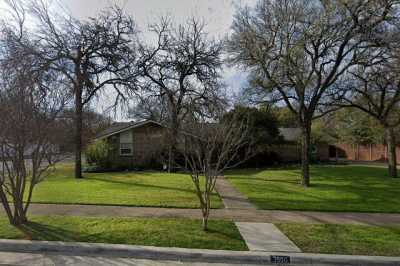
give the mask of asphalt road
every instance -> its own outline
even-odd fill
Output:
[[[163,260],[152,260],[128,258],[111,257],[93,256],[81,256],[61,255],[39,254],[22,253],[0,252],[0,265],[36,266],[62,266],[66,265],[70,266],[74,265],[85,266],[93,265],[104,266],[134,266],[138,265],[145,266],[184,266],[188,265],[201,266],[238,266],[239,264],[212,263],[192,262],[169,261]]]

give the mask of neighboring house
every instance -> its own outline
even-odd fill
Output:
[[[276,153],[283,162],[295,162],[301,160],[301,128],[279,128],[280,134],[283,138],[284,142],[280,144],[273,145],[272,151]],[[321,161],[329,161],[329,144],[321,142],[313,143],[312,150],[312,156],[314,160]]]
[[[164,148],[166,128],[157,122],[151,121],[143,121],[139,122],[115,123],[105,130],[96,136],[95,140],[105,140],[112,146],[111,155],[111,160],[114,166],[120,166],[127,167],[131,166],[140,167],[150,167],[155,164],[160,165],[161,163],[162,152]]]
[[[115,123],[105,130],[96,136],[96,140],[105,139],[112,146],[111,156],[111,160],[115,166],[152,167],[156,165],[160,166],[163,163],[162,152],[165,151],[167,141],[165,137],[167,129],[158,122],[150,121],[137,122]],[[286,162],[299,161],[301,158],[301,148],[299,140],[301,135],[300,128],[280,128],[280,133],[285,141],[281,144],[272,145],[272,151],[277,154],[281,161]],[[324,161],[329,159],[329,147],[327,144],[319,143],[314,146],[313,154],[315,159]]]

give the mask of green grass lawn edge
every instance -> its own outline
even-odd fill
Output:
[[[277,223],[276,226],[304,252],[309,253],[341,254],[346,255],[392,256],[400,256],[400,225],[396,226],[381,226],[359,225],[318,224],[282,223]]]
[[[258,209],[271,210],[282,210],[305,211],[377,213],[400,213],[400,179],[394,179],[389,177],[386,169],[381,167],[353,165],[311,165],[311,187],[305,188],[301,186],[301,170],[295,165],[289,166],[258,169],[238,169],[228,171],[225,175],[232,185],[247,197]]]
[[[32,203],[53,204],[64,204],[114,206],[147,207],[194,209],[199,208],[199,201],[195,192],[194,185],[189,175],[178,173],[171,173],[148,171],[117,172],[105,173],[94,173],[86,174],[84,179],[75,179],[73,176],[73,165],[68,163],[58,164],[55,171],[49,173],[49,176],[42,182],[37,185],[33,193]],[[212,196],[212,209],[218,209],[225,207],[218,193],[214,192]]]
[[[19,228],[14,227],[8,223],[8,220],[3,215],[0,219],[0,239],[23,239],[49,241],[80,242],[138,245],[149,246],[203,249],[226,250],[232,250],[243,251],[248,249],[236,226],[232,221],[220,220],[209,220],[209,232],[203,232],[201,225],[201,220],[195,219],[153,218],[105,218],[85,217],[63,216],[33,216],[29,217],[29,223]]]

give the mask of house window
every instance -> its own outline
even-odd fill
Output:
[[[129,156],[133,155],[133,142],[132,133],[131,131],[127,131],[120,134],[120,155],[123,156]]]
[[[133,144],[131,143],[120,143],[120,155],[125,156],[133,155]]]

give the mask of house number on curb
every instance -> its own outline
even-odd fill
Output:
[[[276,264],[290,264],[290,257],[288,256],[281,256],[271,255],[270,257],[271,263]]]

